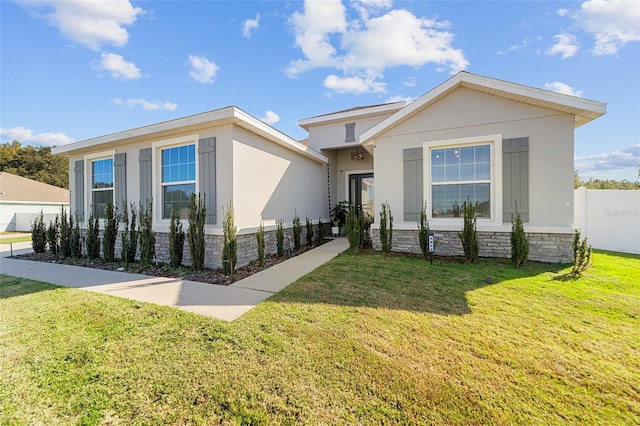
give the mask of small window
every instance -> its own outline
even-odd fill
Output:
[[[452,147],[431,150],[431,180],[432,202],[432,218],[462,217],[462,203],[468,199],[473,203],[477,202],[476,217],[491,218],[491,204],[490,200],[491,184],[491,160],[490,145],[478,145],[476,146]]]
[[[180,218],[187,218],[188,214],[190,197],[195,193],[195,145],[188,145],[170,148],[162,150],[161,161],[162,209],[163,219],[169,219],[172,211],[178,212]]]
[[[355,137],[355,123],[349,123],[345,124],[346,133],[345,142],[353,142],[356,140]]]
[[[101,218],[105,217],[107,205],[113,202],[114,174],[113,169],[113,159],[111,158],[92,161],[92,178],[91,183],[92,209],[94,217]]]

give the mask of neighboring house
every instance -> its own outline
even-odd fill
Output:
[[[328,221],[328,207],[320,195],[327,192],[326,158],[236,107],[232,106],[204,113],[74,143],[54,148],[52,153],[69,157],[72,213],[85,225],[90,214],[102,218],[107,204],[110,200],[121,211],[124,203],[139,205],[153,199],[153,224],[157,239],[156,252],[159,261],[168,261],[168,238],[169,220],[172,209],[186,219],[190,194],[201,194],[205,199],[207,211],[205,231],[207,235],[206,267],[220,267],[223,242],[222,226],[225,209],[232,201],[238,230],[238,267],[257,258],[255,233],[262,220],[267,232],[267,250],[272,251],[276,221],[282,218],[288,228],[296,212],[304,222],[306,215],[317,222],[320,217]],[[190,262],[186,248],[186,263]]]
[[[60,213],[62,207],[69,208],[69,190],[15,175],[5,172],[0,172],[0,232],[18,231],[30,233],[33,220],[42,212],[46,223],[55,219],[56,215]]]
[[[377,246],[379,204],[388,201],[394,215],[394,250],[419,252],[417,222],[424,201],[432,230],[436,231],[437,254],[463,254],[457,233],[462,229],[461,204],[468,198],[477,204],[480,256],[510,257],[511,218],[517,204],[531,242],[530,260],[569,261],[573,230],[573,155],[574,129],[606,113],[606,104],[461,72],[409,105],[402,102],[356,108],[300,120],[299,125],[309,132],[309,138],[299,143],[235,107],[231,107],[53,148],[53,152],[70,156],[72,211],[84,221],[90,212],[100,216],[108,200],[117,204],[154,199],[154,227],[160,237],[158,260],[167,260],[166,239],[169,209],[183,209],[191,192],[207,195],[208,266],[220,266],[222,241],[222,207],[233,200],[240,237],[239,265],[257,258],[254,233],[262,219],[272,246],[275,221],[282,218],[288,228],[295,211],[303,218],[328,220],[329,209],[338,201],[350,200],[358,211],[373,216],[372,236]]]

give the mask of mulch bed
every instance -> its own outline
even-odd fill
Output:
[[[91,260],[87,258],[57,258],[53,253],[47,252],[45,253],[32,253],[12,256],[13,258],[27,260],[52,263],[123,272],[148,275],[152,276],[174,278],[226,286],[285,261],[289,257],[275,255],[265,256],[264,266],[260,266],[257,261],[251,263],[234,271],[233,277],[225,275],[222,269],[205,269],[199,272],[194,272],[190,266],[183,266],[175,269],[166,264],[161,263],[146,267],[138,262],[125,265],[123,261],[108,262],[101,258]],[[312,248],[303,248],[299,251],[292,253],[292,257],[300,254]]]

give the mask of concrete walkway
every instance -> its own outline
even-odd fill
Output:
[[[10,254],[2,248],[2,258],[0,262],[0,273],[13,276],[51,283],[56,285],[70,287],[127,298],[139,301],[169,306],[223,320],[232,321],[247,312],[259,303],[287,286],[299,278],[317,268],[348,248],[348,241],[344,238],[339,238],[237,282],[229,286],[221,286],[171,278],[165,278],[41,262],[4,258]],[[17,250],[14,244],[14,255]]]

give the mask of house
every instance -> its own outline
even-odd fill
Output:
[[[53,219],[61,212],[61,208],[69,208],[69,194],[68,190],[5,172],[0,172],[0,232],[10,232],[14,231],[31,232],[31,224],[38,215],[42,212],[46,223]]]
[[[265,227],[268,248],[273,246],[276,221],[282,219],[290,229],[293,215],[315,219],[328,218],[328,208],[319,194],[326,193],[326,158],[236,107],[230,107],[82,141],[54,148],[53,154],[69,156],[72,213],[85,225],[89,216],[103,217],[107,203],[111,201],[121,212],[123,203],[134,203],[137,207],[149,201],[153,201],[153,227],[156,233],[156,253],[158,261],[168,261],[168,231],[171,210],[178,211],[185,219],[191,194],[201,194],[205,201],[207,211],[205,224],[206,242],[205,267],[220,267],[223,242],[223,212],[232,202],[238,231],[238,267],[256,259],[255,233],[262,220]],[[184,260],[189,263],[187,246]]]
[[[573,155],[574,129],[606,113],[606,104],[467,73],[462,71],[410,104],[399,102],[355,108],[300,120],[299,125],[308,132],[309,138],[299,143],[237,108],[231,107],[57,147],[52,152],[69,156],[72,211],[84,222],[90,213],[100,216],[107,201],[140,203],[154,199],[154,227],[160,240],[158,258],[165,261],[169,211],[184,209],[190,193],[205,194],[207,206],[207,266],[221,266],[223,207],[232,201],[239,230],[239,266],[257,258],[254,233],[262,220],[265,224],[268,248],[278,219],[284,219],[288,228],[294,214],[327,221],[331,206],[348,199],[359,212],[376,219],[380,202],[388,202],[394,215],[394,251],[419,252],[417,222],[425,201],[431,229],[435,231],[438,254],[462,255],[462,248],[457,234],[463,226],[459,208],[467,198],[477,203],[480,256],[510,257],[511,216],[520,212],[530,239],[530,260],[569,261],[573,231]],[[373,242],[379,245],[375,220],[372,229]]]
[[[476,210],[480,244],[480,257],[510,257],[511,217],[517,210],[523,219],[530,242],[529,259],[545,261],[570,261],[574,229],[573,211],[574,129],[604,114],[607,106],[602,103],[467,73],[460,72],[409,105],[390,104],[350,110],[302,120],[298,123],[309,132],[309,145],[329,158],[331,196],[349,200],[359,209],[369,213],[376,219],[381,202],[388,202],[394,215],[394,250],[419,253],[417,226],[423,202],[427,202],[427,215],[437,243],[437,253],[447,255],[463,255],[458,233],[462,229],[461,206],[467,198],[478,205]],[[378,224],[374,222],[372,229],[373,244],[379,247]]]

